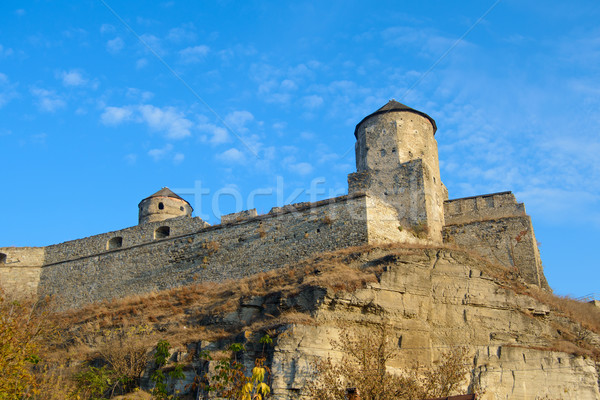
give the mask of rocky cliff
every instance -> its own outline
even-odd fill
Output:
[[[449,348],[467,347],[470,373],[465,378],[461,393],[477,391],[483,399],[600,399],[598,372],[600,349],[600,310],[593,305],[555,297],[548,292],[524,283],[516,270],[492,264],[464,251],[447,247],[410,248],[391,245],[354,248],[321,255],[284,268],[231,283],[226,287],[191,287],[171,290],[168,294],[127,302],[114,303],[105,308],[89,308],[70,313],[69,317],[79,335],[86,330],[106,329],[108,325],[122,324],[124,319],[130,324],[154,320],[167,337],[180,338],[181,350],[174,358],[187,362],[186,379],[177,385],[182,389],[210,365],[197,357],[202,350],[218,350],[235,341],[247,342],[248,352],[242,356],[249,365],[261,349],[254,339],[268,330],[274,338],[274,345],[267,358],[272,374],[273,399],[301,399],[306,382],[312,378],[313,361],[329,357],[340,360],[342,353],[331,344],[340,339],[340,332],[371,332],[378,326],[386,325],[392,342],[397,348],[387,366],[389,370],[399,372],[416,367],[422,371],[438,363]],[[172,317],[164,306],[161,312],[153,302],[170,302],[180,317]]]

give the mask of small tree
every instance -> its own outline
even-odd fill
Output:
[[[33,367],[41,361],[41,350],[40,341],[51,333],[51,326],[39,303],[28,301],[8,301],[0,290],[0,399],[15,399],[32,398],[39,393],[38,381]]]
[[[314,378],[305,388],[306,394],[313,400],[346,400],[345,389],[351,387],[358,388],[362,400],[421,399],[430,397],[447,396],[460,385],[468,371],[466,360],[466,349],[453,350],[443,355],[442,360],[438,365],[423,375],[419,375],[416,368],[410,369],[399,375],[389,373],[386,366],[388,361],[398,353],[394,341],[390,339],[387,326],[377,325],[375,334],[369,333],[350,334],[346,331],[342,332],[338,341],[332,343],[333,347],[341,351],[344,355],[340,363],[334,363],[330,358],[316,362]]]
[[[265,345],[272,345],[272,340],[268,334],[261,338],[260,343],[263,344],[263,352],[261,357],[255,360],[255,365],[249,378],[244,373],[244,365],[237,360],[237,353],[245,350],[244,344],[239,343],[235,343],[230,346],[229,350],[232,354],[230,358],[222,359],[217,361],[212,375],[206,374],[205,379],[206,383],[203,386],[204,390],[215,393],[218,397],[230,400],[263,400],[267,398],[270,393],[270,387],[265,381],[266,377],[270,374],[269,368],[264,365],[266,359],[264,355]],[[213,361],[211,355],[207,352],[203,352],[200,356],[207,361]]]

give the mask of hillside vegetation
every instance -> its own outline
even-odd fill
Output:
[[[139,386],[154,387],[154,398],[167,398],[176,391],[178,378],[190,383],[184,391],[194,392],[207,383],[199,364],[213,372],[219,360],[226,360],[229,370],[225,370],[228,380],[243,379],[231,366],[236,366],[231,361],[245,352],[245,362],[256,360],[268,363],[271,346],[265,338],[272,338],[276,342],[283,326],[316,324],[315,305],[303,300],[306,294],[318,292],[334,297],[338,293],[350,293],[379,283],[387,265],[401,262],[413,256],[443,251],[451,254],[454,258],[477,264],[482,273],[505,289],[530,297],[547,305],[551,312],[550,324],[554,324],[558,332],[557,340],[541,349],[566,352],[600,360],[600,351],[597,340],[600,330],[600,310],[592,305],[561,297],[522,282],[516,271],[492,264],[462,250],[449,247],[409,247],[401,245],[355,247],[319,255],[278,270],[262,273],[240,280],[221,283],[201,282],[193,285],[94,304],[75,310],[54,313],[52,298],[41,302],[10,299],[5,292],[0,299],[0,399],[94,399],[114,397],[128,393],[139,398],[152,395],[138,391]],[[252,305],[256,298],[261,298],[257,312],[243,313],[242,305]],[[212,343],[214,350],[210,354],[200,352],[197,343]],[[231,347],[239,343],[243,348]]]

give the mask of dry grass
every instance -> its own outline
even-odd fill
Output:
[[[396,244],[384,244],[353,247],[322,254],[286,267],[238,280],[233,280],[220,283],[201,283],[158,292],[94,304],[57,315],[59,326],[69,327],[62,335],[63,342],[55,346],[70,353],[90,354],[98,350],[98,332],[119,328],[146,326],[161,337],[168,337],[172,345],[176,346],[200,340],[218,340],[232,335],[243,329],[249,329],[255,331],[269,329],[286,324],[314,324],[311,315],[293,310],[281,310],[275,315],[263,314],[249,322],[247,326],[241,324],[223,323],[223,317],[237,310],[244,299],[278,293],[282,297],[293,296],[310,286],[324,287],[333,293],[341,291],[351,292],[379,281],[384,266],[368,262],[391,255],[401,258],[419,257],[433,259],[441,252],[449,252],[451,257],[466,265],[476,265],[487,276],[503,287],[521,295],[527,295],[547,305],[557,314],[571,321],[572,328],[564,329],[563,339],[581,351],[589,353],[587,338],[585,332],[590,331],[600,335],[600,311],[593,306],[567,298],[562,298],[523,283],[516,269],[496,265],[476,255],[452,246],[444,246]]]
[[[293,296],[309,286],[320,286],[336,292],[357,290],[370,282],[376,282],[381,271],[379,267],[362,270],[348,267],[346,261],[351,262],[355,255],[366,250],[360,247],[345,252],[324,254],[291,266],[241,279],[215,283],[200,283],[168,290],[92,304],[80,309],[56,314],[55,318],[59,326],[70,327],[62,332],[61,340],[53,345],[61,358],[79,354],[82,358],[94,356],[105,341],[102,337],[103,333],[118,329],[145,327],[153,332],[153,338],[168,337],[172,345],[176,346],[199,340],[217,340],[233,334],[247,327],[240,324],[220,323],[226,315],[237,310],[243,299],[279,292],[282,297]],[[276,315],[263,315],[249,323],[252,330],[269,329],[286,324],[314,324],[310,315],[292,310],[282,310]],[[210,329],[205,328],[210,324]]]

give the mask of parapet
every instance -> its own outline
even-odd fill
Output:
[[[234,213],[227,214],[221,216],[221,224],[225,224],[230,223],[239,222],[253,218],[258,215],[256,208],[252,209],[246,210]]]
[[[525,208],[523,203],[518,203],[513,193],[509,191],[449,200],[444,201],[444,209],[445,225],[464,224],[479,221],[489,220],[526,215]]]

